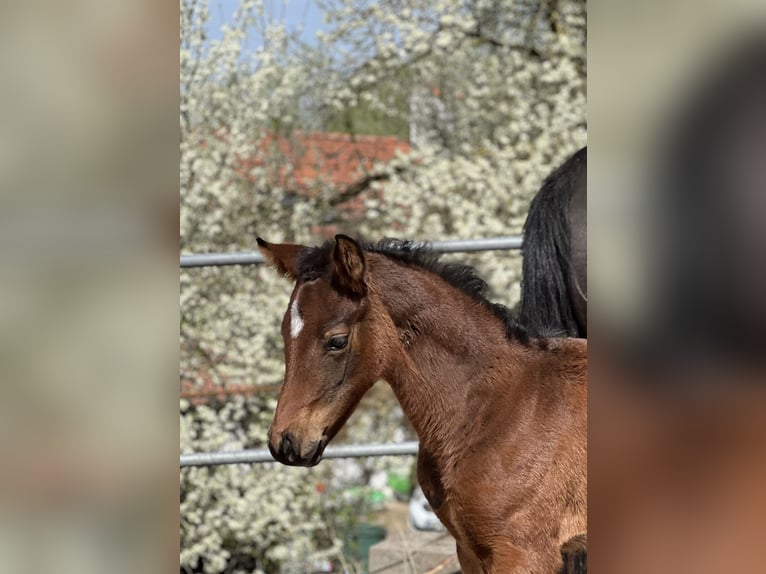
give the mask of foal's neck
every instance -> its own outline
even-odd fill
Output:
[[[513,359],[513,355],[521,355],[524,351],[520,344],[507,340],[504,323],[479,301],[430,272],[417,268],[403,268],[392,262],[378,262],[381,272],[374,275],[373,289],[396,330],[396,340],[385,376],[424,446],[436,456],[449,445],[455,443],[454,437],[465,430],[468,418],[474,421],[478,413],[467,413],[465,406],[470,394],[491,391],[489,387],[497,382],[497,372],[520,362]],[[503,381],[508,385],[504,391],[510,391],[514,381]]]

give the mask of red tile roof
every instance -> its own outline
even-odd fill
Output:
[[[307,194],[315,193],[320,186],[329,186],[340,191],[364,178],[372,169],[375,163],[386,163],[395,158],[397,152],[407,153],[410,147],[408,142],[392,136],[351,135],[338,133],[300,132],[287,137],[279,136],[267,136],[261,143],[262,148],[274,158],[287,160],[275,162],[277,169],[275,174],[276,184],[285,189],[292,189]],[[242,161],[242,172],[246,173],[253,167],[264,165],[267,153],[261,156]]]

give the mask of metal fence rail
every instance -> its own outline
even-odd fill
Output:
[[[223,465],[230,464],[275,462],[268,449],[264,448],[239,451],[183,454],[180,457],[180,467]],[[356,445],[327,446],[322,459],[345,458],[358,458],[376,456],[416,455],[418,451],[418,441],[409,441],[401,443],[368,444]]]
[[[522,245],[522,236],[505,236],[491,238],[436,241],[430,242],[423,242],[423,246],[438,253],[473,252],[482,251],[520,249]],[[188,254],[180,256],[180,268],[186,268],[212,266],[245,265],[264,263],[264,259],[260,252],[253,251],[249,252],[214,253],[206,254]]]

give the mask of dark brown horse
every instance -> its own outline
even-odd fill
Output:
[[[586,341],[577,339],[531,339],[505,308],[485,299],[486,285],[470,267],[439,263],[435,257],[407,242],[389,240],[366,246],[340,234],[319,248],[257,241],[264,256],[281,273],[296,282],[282,325],[286,359],[285,379],[269,435],[269,446],[274,458],[288,465],[317,465],[325,447],[345,423],[367,390],[378,380],[387,380],[419,437],[418,479],[430,504],[456,540],[460,563],[465,573],[556,573],[563,567],[561,546],[581,546],[586,526]]]
[[[520,313],[523,322],[531,333],[549,336],[587,337],[587,148],[581,148],[547,177],[531,203],[524,228]]]

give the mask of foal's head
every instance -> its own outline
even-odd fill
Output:
[[[259,238],[258,245],[265,258],[281,273],[296,282],[282,324],[286,364],[285,377],[275,416],[269,431],[269,447],[273,457],[284,464],[310,466],[318,463],[326,445],[340,429],[351,414],[364,393],[382,376],[383,364],[382,342],[376,330],[375,313],[369,297],[367,266],[362,248],[351,238],[338,234],[331,250],[288,244],[270,244]]]

